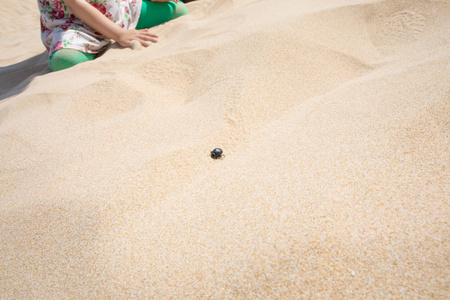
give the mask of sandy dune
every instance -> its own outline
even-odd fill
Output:
[[[103,57],[61,72],[48,73],[46,54],[39,38],[39,17],[35,0],[24,0],[20,10],[12,1],[2,0],[0,39],[0,299],[64,298],[161,299],[359,299],[426,298],[449,299],[450,280],[449,137],[450,101],[450,5],[449,1],[401,0],[201,0],[187,4],[191,14],[153,29],[161,37],[159,43],[143,49],[122,49],[114,45]],[[213,161],[208,152],[217,147],[224,149],[225,158]]]

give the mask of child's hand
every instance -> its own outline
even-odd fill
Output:
[[[177,3],[180,1],[178,0],[151,0],[151,2],[170,2],[171,1]]]
[[[126,30],[122,31],[116,40],[117,43],[124,47],[130,47],[133,40],[135,40],[139,42],[144,46],[148,46],[148,42],[155,43],[158,41],[158,35],[150,33],[145,29],[141,29],[143,30]]]
[[[150,41],[153,43],[157,42],[158,36],[150,33],[146,30],[127,30],[122,28],[109,19],[85,0],[64,0],[65,4],[73,11],[76,16],[92,28],[105,36],[106,38],[115,40],[117,42],[122,46],[127,47],[131,46],[131,43],[134,39],[146,47]]]

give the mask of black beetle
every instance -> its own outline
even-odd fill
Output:
[[[211,158],[215,159],[219,159],[223,158],[224,154],[223,156],[223,150],[219,148],[215,148],[212,152],[211,150]]]

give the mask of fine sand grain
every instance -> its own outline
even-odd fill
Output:
[[[450,226],[449,190],[450,134],[450,1],[422,0],[199,0],[187,4],[191,14],[150,30],[160,35],[160,43],[125,50],[114,45],[100,58],[54,74],[47,71],[47,57],[39,37],[39,17],[35,0],[22,0],[20,7],[13,1],[0,0],[0,185],[0,299],[312,299],[448,299],[450,295]],[[224,150],[225,158],[213,161],[208,153],[217,146]]]

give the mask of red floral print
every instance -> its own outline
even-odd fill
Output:
[[[53,10],[51,13],[54,18],[56,19],[60,19],[64,18],[64,11],[60,10]]]
[[[59,1],[53,1],[53,3],[55,10],[62,10],[63,7],[61,2]]]
[[[63,0],[38,0],[38,5],[41,15],[40,21],[41,33],[41,38],[50,55],[56,50],[63,48],[68,48],[77,50],[88,53],[99,53],[111,42],[98,32],[96,32],[81,20],[77,18],[67,5],[65,5]],[[85,0],[98,10],[109,19],[122,28],[131,29],[135,28],[139,19],[142,2],[144,0]]]

